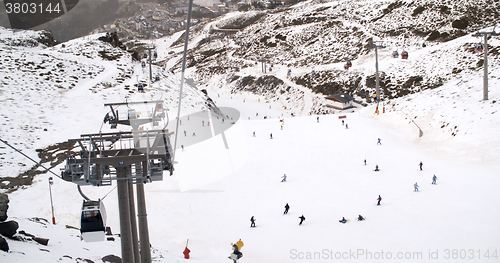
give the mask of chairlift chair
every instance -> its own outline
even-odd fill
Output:
[[[145,54],[144,52],[143,57],[144,58],[146,59],[148,57],[146,52]]]
[[[348,61],[346,65],[350,68],[351,66],[352,68],[352,62],[350,61]]]
[[[154,51],[153,56],[154,59],[156,59],[158,55],[157,56],[157,51]]]
[[[141,67],[144,68],[146,67],[146,64],[143,60],[141,63]]]
[[[394,52],[393,50],[392,56],[393,54],[393,58],[398,58],[399,56],[399,54],[397,50],[395,50]]]
[[[404,59],[408,59],[408,52],[407,51],[403,51],[401,55],[401,58]]]
[[[144,92],[144,87],[142,83],[138,83],[138,91],[140,92]]]
[[[344,64],[344,69],[347,70],[349,69],[349,66],[346,64]]]
[[[106,217],[106,213],[105,208],[103,202],[99,199],[98,201],[86,200],[83,201],[81,217],[81,221],[80,230],[82,239],[86,242],[102,241],[105,239]]]

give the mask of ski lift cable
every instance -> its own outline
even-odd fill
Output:
[[[61,179],[64,179],[59,175],[58,175],[42,165],[41,163],[36,161],[30,157],[23,153],[19,150],[12,146],[7,142],[1,139],[0,140],[2,142],[22,155],[28,159],[32,161],[38,165],[43,168],[47,171],[51,173],[55,176]]]
[[[186,57],[188,49],[189,37],[189,32],[191,21],[191,16],[192,10],[193,0],[189,0],[188,3],[188,12],[186,22],[186,28],[185,39],[183,55],[181,67],[181,77],[180,81],[179,98],[176,129],[175,134],[175,139],[173,153],[173,160],[175,163],[175,155],[177,147],[178,132],[180,120],[181,104],[182,98],[182,94],[186,64]]]

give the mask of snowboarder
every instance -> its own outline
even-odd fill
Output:
[[[366,219],[362,216],[360,214],[358,217],[358,221],[362,221]]]
[[[344,216],[340,221],[339,219],[339,222],[345,224],[347,221]]]
[[[282,177],[282,181],[280,182],[286,182],[287,177],[285,173]]]
[[[270,135],[270,139],[273,139],[272,132]]]
[[[423,163],[421,162],[420,161],[419,166],[419,167],[422,172]]]
[[[380,171],[378,166],[377,164],[374,171]]]
[[[381,145],[381,140],[382,139],[378,138],[377,145]]]
[[[300,218],[299,226],[300,225],[304,222],[302,221],[305,221],[305,217],[302,215],[298,218]]]
[[[254,216],[252,216],[250,220],[251,222],[251,226],[249,227],[255,227],[255,223],[256,219],[255,221]]]
[[[289,207],[288,203],[286,203],[285,208],[285,210],[283,214],[287,214],[289,210],[290,206]]]
[[[380,203],[382,199],[380,195],[379,195],[377,199],[378,203],[377,201],[377,206],[378,206],[382,205]]]
[[[419,187],[417,183],[415,183],[414,185],[414,189],[415,193],[417,191],[419,191],[418,188]]]
[[[436,184],[436,182],[437,178],[435,174],[434,175],[432,179],[432,181],[433,179],[432,184]]]

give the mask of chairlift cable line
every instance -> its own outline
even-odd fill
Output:
[[[36,161],[11,145],[5,141],[1,139],[0,140],[2,142],[13,149],[17,152],[19,153],[28,159],[32,161],[38,165],[43,168],[47,171],[51,173],[57,177],[61,179],[64,179],[61,176],[56,174],[49,169],[45,167],[39,162]]]
[[[188,47],[189,39],[189,34],[190,22],[192,10],[193,0],[189,0],[188,5],[188,12],[186,22],[185,40],[184,47],[182,63],[181,70],[180,86],[179,95],[178,111],[177,116],[177,122],[175,134],[175,139],[174,143],[173,156],[172,160],[175,162],[176,151],[177,147],[178,132],[180,121],[180,113],[181,109],[182,93],[184,80],[184,76],[186,65],[186,59]]]

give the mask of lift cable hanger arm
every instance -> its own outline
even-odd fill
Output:
[[[91,199],[89,198],[82,192],[81,187],[82,186],[78,185],[77,186],[78,191],[83,198],[87,201],[91,201]],[[112,189],[105,195],[101,198],[100,199],[101,201],[105,199],[111,192],[117,188],[116,186]]]
[[[55,176],[61,179],[64,179],[59,175],[58,175],[42,165],[41,163],[36,161],[30,157],[23,153],[19,150],[12,146],[4,140],[0,139],[1,143],[2,142],[22,155],[28,159],[32,161],[38,165],[43,168],[47,171],[51,173]]]

